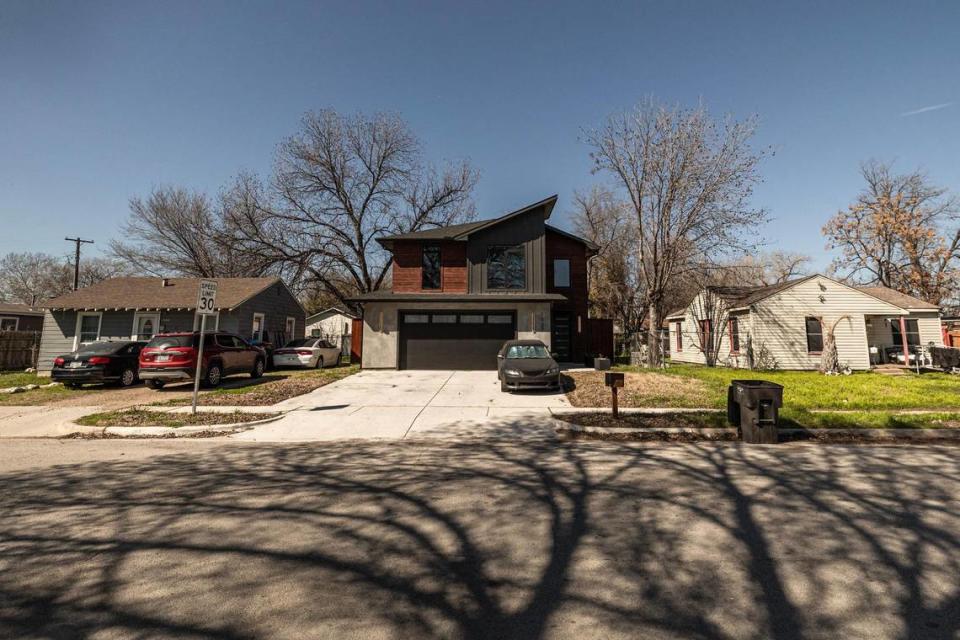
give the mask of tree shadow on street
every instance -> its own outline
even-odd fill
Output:
[[[960,515],[956,511],[960,472],[954,449],[931,447],[842,447],[795,445],[756,449],[730,444],[671,446],[466,439],[460,442],[346,443],[333,445],[237,446],[122,462],[89,463],[0,476],[0,636],[251,638],[267,637],[536,638],[566,637],[823,638],[954,638],[960,630]]]

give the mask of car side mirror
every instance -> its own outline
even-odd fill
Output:
[[[556,360],[558,357],[558,353],[556,352],[551,352],[550,355],[552,358]]]

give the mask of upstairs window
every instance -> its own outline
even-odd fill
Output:
[[[523,290],[526,286],[525,251],[522,245],[515,246],[503,246],[489,247],[487,254],[487,288],[497,290]]]
[[[806,336],[808,353],[813,354],[818,354],[822,353],[823,347],[823,338],[822,327],[820,319],[816,317],[805,317]]]
[[[739,319],[736,317],[731,317],[728,323],[728,327],[730,348],[730,354],[739,354],[740,350],[739,325]]]
[[[422,289],[429,290],[440,289],[442,281],[441,268],[441,251],[439,246],[433,245],[423,247],[422,254]]]
[[[554,287],[561,288],[570,286],[570,261],[567,259],[557,259],[553,261],[554,273]]]

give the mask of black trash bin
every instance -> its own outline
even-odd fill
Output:
[[[779,410],[782,406],[783,387],[778,384],[762,380],[733,380],[728,390],[727,416],[731,424],[739,426],[742,440],[747,443],[760,444],[773,444],[778,442],[778,434]]]

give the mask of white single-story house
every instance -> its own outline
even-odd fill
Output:
[[[343,337],[351,334],[352,321],[358,317],[351,312],[337,307],[332,307],[311,315],[306,318],[306,336],[322,337],[330,341],[338,341]]]
[[[671,361],[706,364],[707,357],[701,345],[714,345],[716,365],[744,368],[772,366],[783,369],[812,370],[820,366],[825,334],[833,329],[840,365],[855,370],[866,370],[878,364],[914,362],[918,350],[930,344],[943,345],[940,312],[937,306],[883,286],[853,287],[818,273],[776,285],[761,287],[710,287],[701,292],[691,304],[668,315]]]

